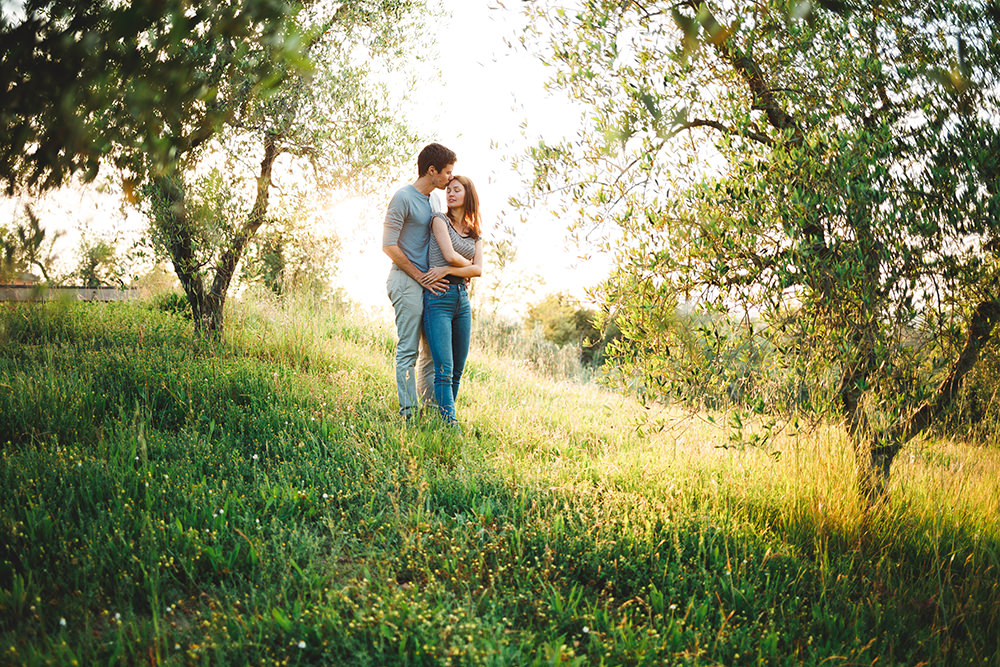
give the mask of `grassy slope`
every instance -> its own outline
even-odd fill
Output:
[[[1000,491],[1000,454],[949,442],[909,448],[894,472],[893,505],[881,519],[866,519],[855,509],[850,463],[837,430],[784,436],[778,460],[761,452],[719,449],[727,434],[698,420],[660,414],[662,429],[636,428],[647,416],[635,404],[595,388],[537,378],[516,361],[474,353],[459,402],[467,436],[458,438],[431,420],[408,429],[395,417],[391,330],[319,308],[237,307],[230,315],[230,335],[214,349],[190,343],[190,325],[178,318],[131,305],[5,306],[0,323],[0,662],[33,663],[521,664],[917,664],[1000,664]]]

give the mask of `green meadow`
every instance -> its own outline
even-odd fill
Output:
[[[0,664],[550,665],[1000,665],[1000,451],[959,442],[924,440],[906,448],[893,470],[890,503],[880,513],[865,513],[857,500],[850,448],[837,424],[784,430],[767,448],[730,448],[724,417],[648,409],[598,386],[540,372],[535,364],[495,351],[486,322],[479,329],[458,405],[465,435],[454,434],[431,415],[409,426],[396,417],[392,329],[333,303],[246,301],[231,304],[224,340],[198,343],[187,319],[151,306],[115,304],[0,305]]]

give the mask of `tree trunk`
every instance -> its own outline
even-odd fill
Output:
[[[887,500],[887,488],[890,469],[898,448],[880,444],[879,435],[873,431],[863,404],[864,391],[868,378],[875,367],[874,353],[870,349],[862,354],[854,366],[844,370],[838,393],[841,401],[841,409],[846,421],[846,427],[854,449],[858,488],[862,501],[868,509],[880,506]],[[853,342],[860,350],[864,342],[857,339]]]
[[[196,333],[204,331],[206,308],[206,295],[200,271],[201,267],[197,260],[186,208],[186,193],[181,179],[177,174],[171,173],[159,177],[154,181],[155,199],[153,214],[157,225],[166,238],[166,244],[175,272],[187,297],[191,310]]]
[[[224,320],[224,305],[225,295],[223,295],[221,300],[215,299],[212,294],[208,294],[204,305],[199,323],[196,323],[196,331],[208,338],[218,340],[221,336],[223,330]]]
[[[265,152],[257,182],[257,193],[254,205],[246,221],[237,231],[230,245],[221,254],[210,290],[206,290],[201,271],[204,266],[197,261],[195,245],[186,211],[186,195],[180,178],[175,175],[159,177],[155,183],[158,200],[154,215],[161,230],[167,238],[167,246],[175,271],[188,299],[191,308],[196,333],[216,340],[221,336],[224,325],[224,307],[228,288],[247,244],[266,218],[273,164],[279,152],[275,135],[267,135],[265,139]]]
[[[931,397],[898,422],[881,431],[875,431],[871,426],[861,402],[864,391],[860,390],[873,367],[873,357],[869,354],[866,362],[864,356],[851,372],[845,372],[840,388],[840,396],[849,434],[854,448],[859,488],[863,501],[868,509],[874,509],[888,501],[887,486],[892,463],[904,444],[924,431],[947,409],[957,395],[966,377],[974,366],[1000,320],[1000,299],[989,299],[982,302],[974,309],[962,349],[951,365],[948,372]]]
[[[888,502],[888,484],[891,466],[901,447],[898,443],[881,444],[873,437],[859,439],[852,437],[852,443],[854,448],[858,487],[861,497],[866,509],[876,509]]]
[[[268,207],[273,164],[279,152],[275,135],[267,134],[264,143],[264,155],[257,180],[257,193],[253,207],[244,225],[238,230],[229,247],[221,255],[211,289],[206,296],[203,318],[204,333],[216,338],[221,336],[224,324],[224,307],[227,291],[237,266],[248,243],[265,220]]]

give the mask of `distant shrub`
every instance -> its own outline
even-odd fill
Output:
[[[72,277],[76,279],[80,285],[89,288],[108,286],[116,286],[125,287],[124,276],[126,270],[116,248],[113,243],[103,239],[89,239],[85,238],[80,242],[78,265]]]
[[[542,300],[531,306],[525,319],[525,325],[529,330],[538,329],[546,340],[562,348],[572,347],[577,350],[581,360],[586,365],[597,367],[603,364],[605,357],[605,348],[610,341],[621,335],[613,319],[603,332],[597,323],[599,317],[596,311],[585,307],[575,298],[564,293],[549,294]]]
[[[305,210],[295,213],[270,219],[265,227],[251,239],[247,247],[241,269],[241,281],[250,286],[262,286],[276,295],[285,295],[295,292],[305,292],[320,296],[330,291],[330,286],[336,274],[341,250],[340,239],[334,235],[317,232],[308,222],[309,216]]]
[[[564,293],[549,294],[542,300],[530,307],[526,319],[526,325],[530,328],[541,327],[544,337],[555,344],[562,346],[573,344],[581,344],[584,340],[601,338],[601,333],[595,324],[596,312],[583,307],[577,299]]]
[[[553,378],[568,378],[588,380],[592,377],[594,371],[582,362],[579,343],[563,345],[547,340],[541,328],[526,329],[522,324],[494,314],[477,314],[473,328],[474,346],[500,356],[506,356],[526,362],[528,366]]]

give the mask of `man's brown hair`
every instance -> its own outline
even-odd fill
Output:
[[[457,160],[457,156],[453,151],[438,143],[431,143],[424,147],[418,155],[418,176],[423,176],[428,172],[430,167],[434,166],[439,173],[449,164],[454,164]]]

